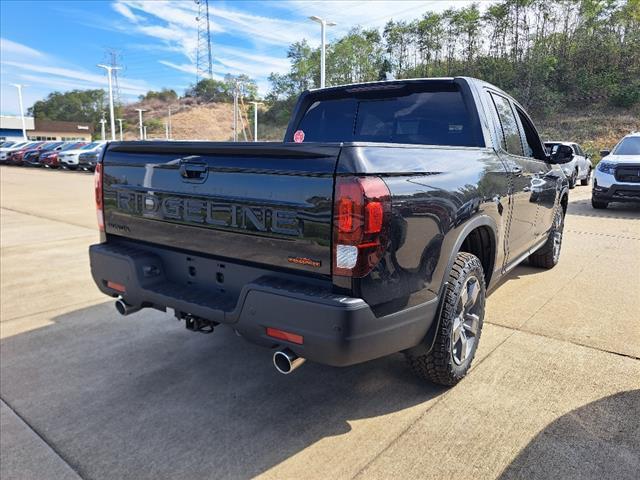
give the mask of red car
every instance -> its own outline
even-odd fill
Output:
[[[59,153],[63,151],[73,149],[77,149],[87,145],[87,142],[78,142],[65,145],[61,150],[55,151],[43,152],[39,157],[39,163],[43,166],[50,168],[59,168]]]
[[[37,142],[28,145],[21,149],[16,151],[12,152],[8,159],[8,163],[11,164],[20,166],[23,165],[24,156],[26,152],[35,150],[39,150],[43,147],[46,142]]]

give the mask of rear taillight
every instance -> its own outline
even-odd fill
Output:
[[[383,256],[388,236],[388,227],[391,211],[390,193],[384,181],[377,177],[337,177],[336,182],[334,214],[333,273],[340,276],[361,277],[365,276],[376,266]]]
[[[95,193],[96,209],[98,226],[100,231],[105,231],[104,221],[103,198],[103,186],[102,167],[102,163],[97,163],[95,169],[94,177],[95,185]]]

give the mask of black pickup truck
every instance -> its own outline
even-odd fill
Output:
[[[273,361],[280,373],[290,373],[307,359],[328,365],[345,366],[403,351],[411,369],[424,378],[447,386],[457,383],[468,371],[480,339],[487,293],[508,271],[527,258],[532,265],[551,269],[559,260],[569,183],[557,164],[570,160],[570,153],[560,147],[548,155],[529,116],[517,102],[496,87],[472,78],[406,80],[358,84],[308,91],[300,95],[283,143],[137,142],[109,143],[96,170],[96,198],[102,242],[90,247],[91,274],[101,291],[117,299],[116,308],[125,316],[142,308],[170,309],[194,331],[209,331],[224,323],[248,340],[275,349]]]

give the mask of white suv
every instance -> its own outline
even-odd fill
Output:
[[[562,169],[569,181],[569,187],[574,188],[579,180],[583,186],[588,186],[592,171],[592,165],[590,157],[583,151],[580,145],[572,142],[554,141],[549,141],[544,143],[546,149],[550,153],[556,145],[560,145],[560,144],[568,146],[572,149],[573,155],[570,161],[561,165]]]
[[[101,148],[107,141],[96,141],[78,149],[62,151],[60,153],[58,156],[60,164],[63,168],[72,169],[77,169],[79,162],[79,154],[87,152],[95,151]]]
[[[592,208],[601,209],[606,208],[609,202],[640,202],[640,131],[625,136],[614,148],[611,152],[604,150],[600,154],[604,157],[597,165],[593,183],[592,198]]]

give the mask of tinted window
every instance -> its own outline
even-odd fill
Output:
[[[492,93],[491,95],[501,124],[503,135],[503,148],[508,152],[515,155],[523,156],[524,154],[518,126],[513,110],[511,108],[509,101],[504,97]]]
[[[305,132],[304,142],[347,142],[354,141],[462,146],[480,146],[475,124],[465,106],[461,92],[457,91],[439,91],[435,92],[419,92],[383,98],[344,98],[316,101],[311,105],[296,128]]]
[[[617,145],[612,153],[616,155],[640,155],[640,136],[634,136],[625,138]]]

